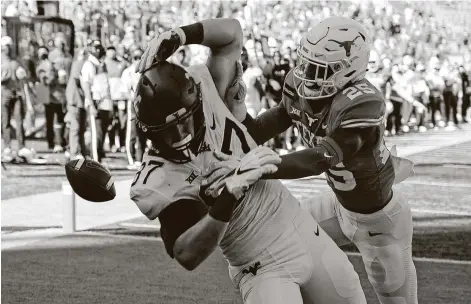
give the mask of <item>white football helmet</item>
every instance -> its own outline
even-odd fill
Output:
[[[329,17],[312,28],[306,36],[301,39],[300,45],[297,51],[298,57],[298,64],[294,70],[294,77],[302,82],[296,85],[298,94],[302,97],[308,99],[318,99],[333,96],[350,82],[354,82],[363,79],[368,67],[370,48],[370,39],[365,28],[355,20],[344,17]]]

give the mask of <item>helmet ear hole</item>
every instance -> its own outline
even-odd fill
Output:
[[[335,63],[332,68],[333,68],[333,71],[336,72],[340,71],[342,69],[342,65],[339,63]]]

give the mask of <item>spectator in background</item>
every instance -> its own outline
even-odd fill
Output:
[[[34,132],[35,128],[36,111],[34,107],[36,98],[35,97],[35,85],[38,80],[36,73],[36,69],[38,62],[37,52],[39,45],[33,41],[29,41],[28,48],[26,53],[22,59],[22,66],[24,66],[27,72],[27,80],[25,81],[27,85],[25,88],[25,94],[26,110],[24,122],[25,136],[27,137]]]
[[[124,63],[120,62],[117,58],[116,50],[114,46],[107,47],[107,49],[104,61],[106,67],[110,89],[110,96],[113,103],[113,112],[114,114],[111,127],[108,133],[110,146],[112,152],[120,151],[125,153],[125,142],[127,113],[126,108],[126,101],[122,91],[121,75],[126,67]],[[119,139],[116,141],[116,136]]]
[[[94,105],[97,111],[95,116],[90,115],[91,146],[93,159],[99,162],[105,157],[104,144],[105,136],[111,126],[113,119],[113,104],[110,85],[108,68],[105,63],[101,62],[100,66],[97,67],[97,73],[93,79],[91,88]]]
[[[70,159],[80,159],[87,155],[88,155],[84,137],[87,123],[87,115],[84,103],[85,96],[80,83],[80,74],[88,54],[82,49],[78,54],[76,60],[73,61],[66,89],[67,111],[66,118],[66,122],[69,126],[69,139]]]
[[[457,116],[458,112],[458,89],[459,75],[456,69],[447,60],[443,65],[440,72],[444,80],[443,99],[445,107],[445,121],[448,127],[452,130],[454,125],[458,125],[458,120]],[[450,114],[453,117],[451,122]]]
[[[1,84],[1,97],[2,109],[1,113],[2,121],[2,130],[4,142],[4,148],[2,156],[4,161],[12,161],[14,157],[11,145],[11,134],[13,130],[12,126],[10,122],[13,117],[15,120],[16,139],[18,140],[18,151],[17,155],[29,162],[34,156],[34,151],[25,147],[25,138],[23,126],[24,112],[24,96],[22,80],[27,76],[26,70],[11,56],[12,52],[11,48],[13,43],[12,39],[5,35],[1,40],[1,73],[2,77]]]
[[[246,62],[243,62],[242,66],[247,66],[243,73],[242,78],[247,88],[245,99],[245,102],[247,107],[247,111],[252,117],[256,117],[262,109],[261,97],[265,95],[259,79],[263,74],[262,70],[257,65],[253,64],[249,61]]]
[[[123,85],[125,95],[128,102],[127,106],[126,151],[128,162],[128,169],[133,170],[138,170],[142,163],[142,159],[146,146],[146,139],[141,129],[136,126],[135,117],[135,111],[132,105],[134,98],[136,87],[139,80],[140,74],[135,73],[135,69],[143,53],[142,49],[136,49],[132,54],[132,64],[124,70],[121,77],[121,81]]]
[[[66,52],[66,42],[65,37],[62,33],[58,33],[54,40],[54,46],[51,51],[49,55],[49,59],[52,63],[54,67],[57,71],[64,70],[68,76],[70,72],[72,62],[72,58],[70,54]]]
[[[462,94],[462,103],[461,110],[462,122],[464,123],[468,123],[467,117],[467,113],[468,109],[470,106],[471,85],[470,81],[471,75],[471,71],[466,71],[463,65],[462,64],[459,68],[460,78],[461,78]]]
[[[105,50],[99,41],[92,41],[89,48],[89,53],[82,67],[80,74],[80,85],[84,93],[84,106],[87,111],[87,114],[91,130],[91,149],[93,160],[99,161],[103,155],[98,155],[98,145],[99,140],[96,126],[100,119],[99,113],[92,94],[92,86],[94,86],[96,76],[102,60],[105,54]]]
[[[117,48],[116,49],[116,59],[121,62],[125,64],[126,67],[129,66],[129,60],[128,55],[125,48],[123,44],[118,44]]]
[[[264,75],[267,81],[266,86],[266,92],[267,96],[275,102],[275,104],[280,104],[282,97],[282,91],[285,78],[290,69],[289,63],[283,62],[281,61],[282,57],[279,51],[275,51],[273,56],[273,60],[267,64],[264,70]],[[284,149],[291,150],[292,146],[288,137],[291,133],[290,128],[282,135],[277,135],[274,139],[274,144],[275,148],[280,149]]]
[[[49,149],[53,150],[54,153],[62,152],[65,146],[64,131],[64,110],[66,101],[65,98],[65,93],[66,79],[63,79],[66,75],[64,70],[62,70],[60,82],[58,72],[54,67],[53,63],[48,59],[49,53],[47,47],[40,47],[38,51],[39,61],[36,71],[39,81],[37,88],[37,96],[40,102],[44,104],[46,123],[46,136]]]

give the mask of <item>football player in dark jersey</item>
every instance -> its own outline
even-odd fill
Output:
[[[285,130],[294,123],[299,130],[307,149],[284,155],[276,173],[265,176],[266,179],[295,179],[326,173],[327,183],[334,192],[320,198],[315,198],[306,204],[312,215],[338,244],[354,243],[361,253],[369,278],[381,303],[386,304],[405,303],[410,304],[417,303],[417,275],[412,259],[412,217],[410,207],[397,191],[393,191],[393,185],[409,176],[412,171],[412,162],[391,155],[383,140],[386,103],[380,91],[365,78],[370,52],[370,40],[364,27],[352,19],[341,17],[330,17],[316,25],[301,41],[298,51],[299,64],[288,73],[284,85],[282,103],[254,119],[248,114],[243,122],[254,139],[260,144]],[[207,183],[214,189],[219,188],[219,182],[212,182],[231,167],[223,168],[229,156],[217,153],[221,163],[214,163],[214,172],[207,173]],[[233,112],[237,109],[239,118],[245,107],[239,103],[239,107],[229,105]]]

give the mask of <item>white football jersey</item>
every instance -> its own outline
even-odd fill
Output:
[[[206,132],[199,154],[190,162],[183,164],[176,164],[148,153],[144,155],[142,168],[136,175],[131,187],[130,196],[144,214],[150,219],[155,219],[163,209],[172,203],[180,199],[203,200],[200,196],[200,186],[203,179],[202,173],[213,161],[218,161],[214,156],[212,151],[219,150],[225,153],[241,157],[257,145],[247,131],[244,125],[237,121],[228,109],[220,97],[209,71],[206,65],[194,65],[186,69],[201,87],[203,99],[203,108],[206,124]],[[243,263],[260,252],[276,239],[285,229],[299,209],[299,203],[283,185],[277,180],[260,180],[251,187],[234,211],[232,218],[220,245],[224,255],[233,266]]]

